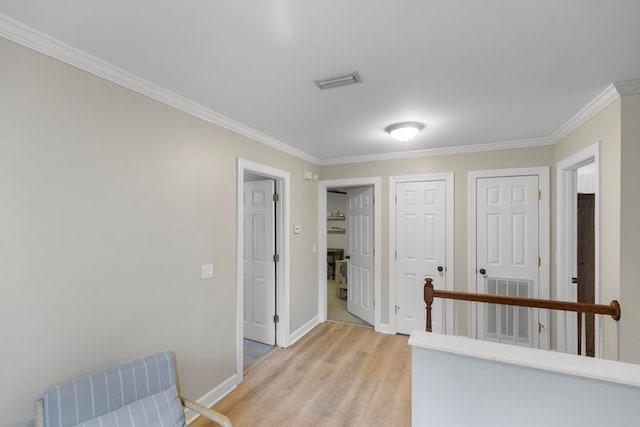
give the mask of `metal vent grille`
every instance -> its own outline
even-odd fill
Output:
[[[363,82],[358,72],[356,70],[355,72],[343,74],[335,76],[328,78],[318,80],[314,80],[314,82],[321,90],[334,88]]]
[[[533,313],[531,309],[524,307],[518,307],[503,305],[491,304],[487,304],[486,309],[485,328],[487,340],[511,344],[529,346],[531,345],[531,331],[533,319],[532,317]],[[532,290],[533,282],[529,280],[523,280],[503,278],[487,278],[487,294],[508,296],[527,297],[532,297]]]

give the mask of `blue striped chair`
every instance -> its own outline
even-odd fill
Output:
[[[184,399],[180,395],[176,371],[175,354],[171,352],[161,352],[142,358],[119,364],[105,370],[66,381],[49,387],[36,402],[36,427],[106,427],[110,426],[127,427],[185,427],[184,407],[188,408],[225,427],[232,427],[228,418],[199,404]]]

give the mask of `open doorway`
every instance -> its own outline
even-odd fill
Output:
[[[575,280],[577,284],[577,302],[595,304],[595,167],[595,163],[590,163],[577,169],[576,220],[576,273]],[[595,357],[595,314],[582,315],[577,313],[577,348],[579,356],[583,354],[590,357]]]
[[[350,201],[353,197],[354,190],[358,191],[362,188],[327,188],[327,320],[363,326],[371,326],[373,319],[362,319],[349,310],[349,269],[350,265],[349,238],[352,232],[350,226],[351,222],[349,217]],[[372,185],[367,188],[372,192]]]
[[[289,340],[289,239],[288,233],[289,216],[289,176],[288,172],[239,158],[237,173],[237,279],[236,380],[241,383],[244,370],[276,347],[287,347]]]
[[[374,202],[379,199],[381,182],[379,178],[359,178],[351,179],[324,181],[319,182],[318,260],[319,264],[318,291],[320,322],[328,320],[328,311],[335,308],[332,303],[343,304],[349,313],[380,330],[381,323],[380,304],[375,303],[380,300],[380,251],[375,251],[380,245],[380,207]],[[329,202],[333,206],[329,210]]]
[[[557,299],[580,302],[599,303],[599,160],[599,145],[594,144],[558,163],[558,217],[557,246],[558,250],[557,287]],[[580,315],[573,313],[560,313],[558,319],[558,350],[573,354],[579,354],[598,358],[601,353],[600,332],[600,323],[598,318],[592,315]]]
[[[244,207],[243,216],[243,238],[244,242],[243,273],[244,300],[243,305],[243,371],[247,371],[249,367],[276,348],[276,321],[278,314],[276,304],[276,267],[280,249],[276,243],[277,219],[278,221],[276,183],[274,179],[245,171],[242,194]]]

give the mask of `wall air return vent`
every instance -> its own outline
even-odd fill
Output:
[[[362,82],[362,80],[358,72],[347,73],[324,79],[316,80],[314,82],[321,90],[334,88],[342,86],[354,84]]]

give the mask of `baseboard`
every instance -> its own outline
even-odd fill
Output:
[[[289,345],[293,344],[300,339],[305,335],[312,329],[319,324],[319,316],[315,316],[309,321],[303,325],[291,334],[289,341]]]
[[[237,387],[236,373],[222,383],[198,399],[197,402],[209,408],[214,405]],[[188,425],[200,415],[187,409],[185,412],[186,421]]]
[[[376,332],[384,334],[396,334],[394,333],[396,332],[392,331],[392,328],[390,324],[384,324],[380,323],[375,329]]]

